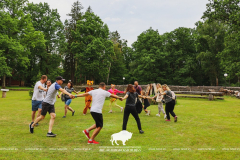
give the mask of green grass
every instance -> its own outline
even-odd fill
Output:
[[[151,110],[151,115],[147,117],[144,113],[140,113],[140,117],[144,134],[138,134],[137,125],[132,115],[129,119],[127,130],[133,133],[132,139],[126,142],[126,147],[131,147],[135,146],[140,147],[140,152],[113,152],[109,151],[103,152],[99,152],[100,148],[105,146],[112,147],[110,140],[112,134],[121,131],[123,115],[118,108],[113,108],[114,113],[110,114],[108,106],[110,101],[106,100],[103,110],[104,127],[100,133],[95,139],[101,143],[98,145],[88,145],[86,137],[82,134],[82,130],[90,126],[95,123],[89,113],[85,116],[81,115],[84,105],[84,98],[78,98],[73,100],[71,107],[76,110],[76,114],[72,117],[68,111],[67,118],[63,119],[64,111],[64,105],[59,98],[55,105],[57,115],[53,129],[53,131],[58,136],[54,138],[45,137],[48,130],[49,116],[48,114],[38,127],[35,127],[34,134],[30,134],[28,126],[31,121],[31,101],[27,91],[8,91],[6,99],[0,98],[0,155],[0,159],[184,159],[239,159],[240,150],[234,151],[234,149],[240,149],[240,130],[239,126],[240,120],[240,100],[232,97],[225,97],[225,100],[220,100],[210,101],[203,99],[177,98],[179,99],[174,111],[178,116],[178,122],[165,122],[162,114],[161,117],[156,117],[158,110],[156,105],[152,105],[148,108]],[[29,148],[40,148],[43,150],[37,151],[30,151]],[[17,148],[17,151],[5,150],[10,148]],[[125,102],[118,101],[119,105],[124,106]],[[120,147],[123,147],[122,142],[119,141]],[[228,151],[224,151],[225,148],[231,149]],[[68,150],[59,150],[64,148]],[[57,150],[49,150],[54,148]],[[83,149],[91,149],[86,151]]]

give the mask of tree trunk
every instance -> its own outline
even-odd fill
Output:
[[[216,76],[216,86],[218,86],[218,78]]]
[[[107,79],[107,84],[108,86],[109,77],[111,65],[111,63],[110,63],[108,76]]]
[[[6,87],[6,75],[4,75],[3,78],[2,88],[5,89]]]

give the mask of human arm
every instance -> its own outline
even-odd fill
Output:
[[[125,91],[120,91],[116,89],[117,94],[118,93],[122,93],[121,94],[125,93]]]
[[[86,88],[85,88],[81,90],[79,91],[82,92],[86,91]]]
[[[127,94],[121,99],[124,100],[128,98],[128,94]]]
[[[120,99],[122,102],[123,98],[116,95],[112,95],[114,94],[111,95],[109,96],[113,98]]]
[[[59,87],[59,91],[67,95],[72,99],[75,97],[64,89],[60,88]]]
[[[40,85],[39,84],[38,89],[40,89],[46,91],[49,89],[43,87]]]
[[[90,95],[88,92],[87,93],[79,94],[80,95],[75,95],[75,97],[84,97]]]

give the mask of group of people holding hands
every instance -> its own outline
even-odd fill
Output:
[[[64,119],[69,109],[72,113],[72,117],[76,111],[69,106],[72,100],[73,99],[79,97],[85,97],[85,107],[83,112],[84,116],[89,108],[91,115],[95,122],[93,125],[83,131],[83,133],[88,139],[88,144],[96,144],[100,143],[94,140],[103,127],[103,122],[102,109],[106,98],[111,96],[110,103],[110,109],[109,113],[112,113],[112,105],[119,107],[123,112],[123,108],[116,103],[117,99],[122,101],[126,99],[126,102],[124,110],[122,130],[126,130],[127,126],[128,118],[131,113],[136,120],[138,128],[140,134],[145,133],[142,129],[140,119],[137,112],[136,105],[137,101],[143,102],[143,106],[146,113],[149,115],[151,113],[146,108],[151,105],[145,103],[149,103],[147,99],[156,99],[157,103],[158,101],[159,117],[161,110],[167,119],[166,121],[170,121],[170,117],[169,113],[174,117],[174,121],[177,122],[177,117],[173,111],[175,104],[175,95],[171,91],[167,85],[160,86],[162,85],[158,84],[157,87],[157,95],[153,97],[143,95],[142,90],[137,81],[134,82],[134,85],[130,84],[127,87],[126,91],[120,91],[115,89],[115,85],[111,85],[111,89],[106,92],[106,86],[104,82],[101,82],[98,89],[94,89],[91,87],[93,83],[88,83],[88,87],[84,90],[80,90],[86,92],[82,94],[78,94],[73,88],[72,82],[70,80],[65,88],[61,88],[61,86],[65,80],[60,76],[56,77],[56,82],[52,83],[47,81],[47,76],[43,75],[40,81],[37,82],[34,87],[34,91],[32,99],[32,121],[29,126],[30,133],[34,133],[34,126],[39,124],[37,123],[44,119],[48,111],[51,117],[50,120],[49,127],[47,135],[49,137],[55,137],[57,134],[52,133],[52,129],[56,115],[54,105],[56,101],[56,96],[61,97],[63,93],[65,96],[64,100],[65,102],[65,113],[63,117]],[[120,97],[115,94],[122,93],[127,94],[123,97]],[[165,113],[163,107],[163,98],[166,104]],[[37,117],[34,121],[36,111],[38,111]],[[44,83],[47,82],[47,87],[45,89]],[[90,136],[89,132],[94,130],[91,136]],[[78,95],[71,95],[72,92],[76,93]],[[58,95],[59,90],[62,94]],[[92,101],[92,106],[89,105]]]

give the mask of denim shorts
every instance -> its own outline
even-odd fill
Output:
[[[71,104],[72,100],[73,99],[66,99],[65,102],[65,104],[69,106]]]
[[[42,101],[40,101],[32,100],[32,111],[37,111],[38,109],[42,109]]]

